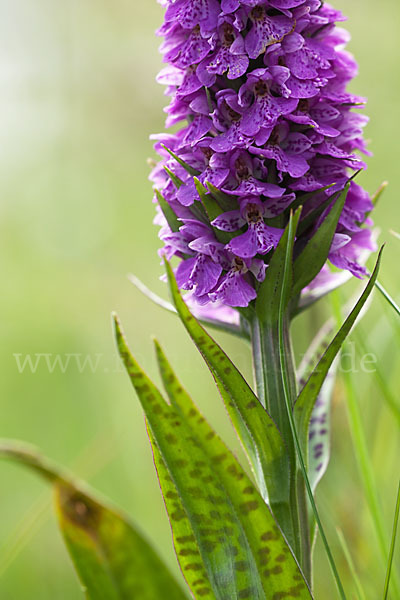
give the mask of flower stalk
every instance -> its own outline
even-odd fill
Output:
[[[255,381],[258,398],[276,423],[281,433],[289,456],[288,471],[286,475],[289,481],[289,494],[287,507],[286,511],[277,510],[271,507],[283,532],[289,541],[308,581],[311,581],[311,556],[310,529],[304,479],[298,467],[295,445],[290,424],[285,397],[285,380],[288,384],[290,406],[293,407],[297,395],[296,384],[296,375],[290,336],[290,320],[288,310],[284,316],[283,327],[283,356],[280,352],[279,322],[263,324],[255,315],[252,321],[251,334]]]

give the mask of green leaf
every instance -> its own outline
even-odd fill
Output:
[[[197,176],[201,174],[201,171],[200,171],[196,169],[191,166],[167,147],[163,144],[160,145],[192,176]]]
[[[281,228],[286,224],[291,212],[295,212],[298,207],[303,206],[311,199],[316,195],[336,185],[337,184],[333,183],[316,190],[308,193],[301,194],[303,195],[296,194],[296,199],[279,215],[265,220],[268,225],[275,227]]]
[[[216,187],[210,182],[206,181],[207,187],[212,195],[216,200],[224,212],[235,210],[238,206],[237,198],[224,193]]]
[[[224,212],[214,198],[209,194],[207,189],[203,185],[197,177],[194,177],[195,186],[208,217],[210,222],[212,221]],[[232,239],[232,235],[226,232],[222,231],[217,228],[213,227],[214,234],[220,243],[227,244]]]
[[[309,431],[308,452],[308,467],[307,474],[313,494],[326,471],[330,460],[330,445],[331,423],[330,415],[332,398],[336,377],[337,365],[335,361],[328,373],[315,403],[311,414]]]
[[[164,166],[164,169],[174,184],[177,189],[178,189],[185,183],[176,175],[166,166]]]
[[[291,257],[293,253],[294,238],[302,208],[301,206],[294,215],[292,223],[293,237],[289,239],[290,222],[287,226],[273,254],[267,270],[265,278],[259,289],[256,304],[256,312],[259,320],[263,323],[267,323],[272,324],[278,321],[280,305],[280,291],[282,284],[285,265],[287,247],[289,244],[289,250]],[[292,281],[290,281],[284,303],[286,310],[289,300]],[[292,278],[292,272],[289,277]]]
[[[170,228],[172,232],[178,232],[182,224],[178,219],[178,218],[171,207],[160,192],[159,190],[155,189],[155,192],[157,197],[158,203],[164,216],[167,221]]]
[[[328,197],[318,206],[307,214],[303,220],[300,223],[298,227],[298,236],[302,235],[308,229],[317,222],[318,217],[334,202],[339,198],[341,192],[338,192]]]
[[[124,516],[95,499],[82,484],[78,484],[47,460],[18,443],[5,442],[0,444],[0,456],[16,460],[38,472],[53,484],[56,512],[63,537],[85,591],[86,596],[92,600],[159,600],[164,597],[173,600],[186,600],[187,597],[176,582],[163,562],[144,538],[135,529]]]
[[[294,263],[294,279],[293,296],[295,296],[315,278],[322,268],[326,261],[332,242],[340,216],[342,212],[350,185],[349,182],[332,207],[330,211],[318,229],[297,258]]]
[[[304,206],[305,203],[309,200],[313,198],[318,194],[331,188],[337,184],[335,183],[331,183],[314,191],[303,194],[299,196],[297,196],[296,200],[288,207],[293,211],[299,207],[300,206]]]
[[[364,305],[373,289],[377,278],[382,254],[383,247],[379,254],[377,262],[373,273],[365,289],[356,305],[347,318],[339,331],[324,353],[299,395],[295,404],[294,413],[296,423],[296,427],[299,434],[302,452],[307,464],[307,447],[309,424],[312,411],[316,400],[329,370],[342,345],[353,326]]]
[[[192,561],[185,566],[186,571],[191,570],[198,573],[202,578],[204,568],[217,600],[248,598],[256,600],[294,595],[299,598],[310,599],[310,593],[294,558],[269,509],[236,460],[204,421],[178,383],[164,357],[158,352],[164,377],[170,394],[171,404],[167,404],[158,390],[140,368],[130,353],[116,319],[116,332],[119,351],[141,402],[152,436],[180,499],[175,511],[170,515],[173,526],[188,517],[196,544],[190,538],[185,549],[196,552],[196,545],[201,555],[194,553]]]
[[[170,523],[176,556],[182,573],[195,599],[206,600],[215,600],[215,596],[202,558],[196,542],[196,537],[178,491],[159,450],[150,428],[147,428],[152,449],[154,464]],[[193,569],[194,564],[201,565]]]
[[[239,371],[229,358],[220,347],[197,321],[184,302],[180,294],[170,265],[166,261],[166,268],[173,302],[183,324],[203,357],[215,380],[228,413],[248,455],[251,464],[260,490],[264,498],[268,499],[273,511],[277,515],[288,510],[289,481],[286,475],[289,471],[288,455],[279,430]]]

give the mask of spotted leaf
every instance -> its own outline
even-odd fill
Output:
[[[221,348],[199,323],[191,313],[180,295],[170,264],[166,263],[167,274],[173,302],[182,322],[204,359],[215,380],[229,415],[246,451],[253,469],[261,493],[268,501],[279,521],[288,517],[289,509],[289,481],[287,475],[289,469],[287,452],[280,433],[275,424],[258,399],[240,372]]]
[[[180,499],[170,516],[173,528],[180,522],[187,524],[188,519],[196,544],[188,540],[187,549],[194,553],[191,562],[185,561],[185,570],[197,572],[204,583],[204,595],[208,594],[209,583],[216,600],[237,600],[241,599],[262,600],[294,597],[308,599],[312,597],[298,566],[268,507],[237,461],[204,420],[180,385],[159,348],[158,356],[171,404],[166,402],[159,391],[143,372],[132,356],[122,334],[118,321],[116,321],[116,332],[119,351],[144,410],[155,449],[156,465],[160,456],[166,469],[162,473],[163,480],[173,484]],[[185,535],[192,535],[187,527]]]

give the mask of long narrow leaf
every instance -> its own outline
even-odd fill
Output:
[[[289,225],[285,230],[269,264],[264,281],[261,285],[257,295],[256,308],[257,316],[262,323],[273,323],[278,321],[280,306],[280,296],[278,291],[285,267],[285,262],[286,250],[288,243],[290,244],[289,251],[293,254],[294,234],[292,240],[288,240],[289,230]],[[292,221],[293,231],[296,231],[302,208],[301,206],[294,215]],[[289,300],[292,281],[290,281],[284,302],[284,308],[286,309]]]
[[[263,502],[256,490],[238,462],[221,439],[210,426],[199,411],[189,395],[184,389],[177,378],[159,344],[155,341],[158,362],[163,383],[169,399],[171,403],[182,416],[186,418],[194,433],[198,435],[199,440],[205,452],[211,456],[220,456],[227,455],[228,459],[222,462],[217,461],[215,468],[224,483],[234,496],[235,488],[238,484],[244,486],[249,502],[259,501],[263,506]],[[260,528],[261,524],[256,513],[250,512],[249,517],[256,529]],[[263,512],[269,518],[267,510],[264,504]]]
[[[190,175],[198,176],[198,175],[202,172],[194,168],[173,152],[173,151],[163,144],[160,145],[179,163]]]
[[[299,395],[295,404],[294,413],[296,425],[300,440],[302,452],[307,464],[307,446],[310,418],[314,405],[327,374],[344,341],[352,328],[366,301],[373,290],[378,273],[383,249],[381,249],[374,271],[365,289],[356,305],[349,315],[333,340],[324,353]]]
[[[308,476],[311,488],[314,493],[318,484],[321,480],[327,469],[330,457],[330,439],[331,425],[330,420],[331,404],[336,377],[337,365],[335,361],[328,373],[314,406],[310,420],[308,447]]]
[[[329,252],[337,225],[345,203],[350,184],[348,183],[339,197],[334,203],[332,207],[320,226],[297,258],[294,263],[294,280],[293,295],[295,296],[315,278],[325,263]]]
[[[273,510],[287,510],[289,483],[285,474],[288,473],[288,456],[281,435],[272,419],[265,410],[252,390],[236,367],[220,347],[198,322],[191,313],[181,297],[170,265],[166,263],[167,273],[173,302],[183,324],[203,357],[215,380],[229,415],[248,455],[260,490],[263,496],[268,499]]]
[[[155,193],[161,210],[172,232],[178,232],[180,227],[183,225],[181,223],[171,207],[165,199],[159,190],[155,189]]]
[[[165,565],[145,539],[134,528],[125,517],[96,500],[92,496],[82,485],[76,483],[56,466],[19,443],[5,442],[0,444],[0,456],[11,458],[33,469],[53,484],[55,499],[55,506],[60,528],[66,544],[88,598],[92,600],[159,600],[165,598],[176,600],[185,600],[187,597],[175,581]]]
[[[150,428],[148,427],[148,433],[152,449],[154,463],[163,498],[170,524],[176,556],[183,576],[193,595],[196,600],[215,600],[216,596],[213,591],[204,563],[197,545],[194,531],[177,489],[159,450]],[[200,565],[193,570],[193,564]]]
[[[167,404],[158,390],[140,368],[132,356],[116,319],[116,332],[119,351],[140,400],[155,442],[178,494],[183,508],[190,522],[201,559],[194,558],[190,568],[201,573],[204,567],[217,600],[238,600],[243,597],[258,600],[290,596],[307,599],[311,596],[297,564],[269,509],[238,463],[223,445],[223,451],[214,433],[211,439],[209,428],[197,413],[185,414],[180,408],[187,399],[183,392],[172,404]],[[173,521],[179,521],[186,516],[178,511],[170,516]]]

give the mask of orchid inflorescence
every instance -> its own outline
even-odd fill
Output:
[[[345,19],[340,12],[317,0],[177,0],[166,4],[165,21],[158,33],[165,38],[161,47],[167,66],[159,73],[158,82],[167,85],[166,93],[173,98],[167,108],[167,127],[186,122],[176,133],[156,135],[156,148],[163,158],[151,175],[158,194],[155,199],[162,199],[155,222],[161,226],[160,237],[164,243],[162,254],[181,258],[176,274],[180,289],[188,290],[199,305],[217,301],[232,307],[245,307],[256,298],[258,282],[263,281],[269,261],[287,223],[290,207],[303,205],[302,219],[315,212],[315,217],[297,241],[299,249],[319,226],[329,209],[325,202],[344,186],[352,172],[365,168],[365,164],[354,152],[367,153],[362,131],[368,119],[353,109],[363,108],[365,99],[347,92],[347,84],[356,76],[357,64],[344,48],[349,38],[347,32],[334,24]],[[329,262],[362,278],[366,271],[359,261],[365,249],[374,249],[368,216],[373,207],[369,194],[353,180],[330,248]],[[327,264],[311,286],[330,279],[330,271]],[[202,200],[202,191],[214,201],[212,211]],[[163,208],[166,204],[176,217],[172,222]]]

